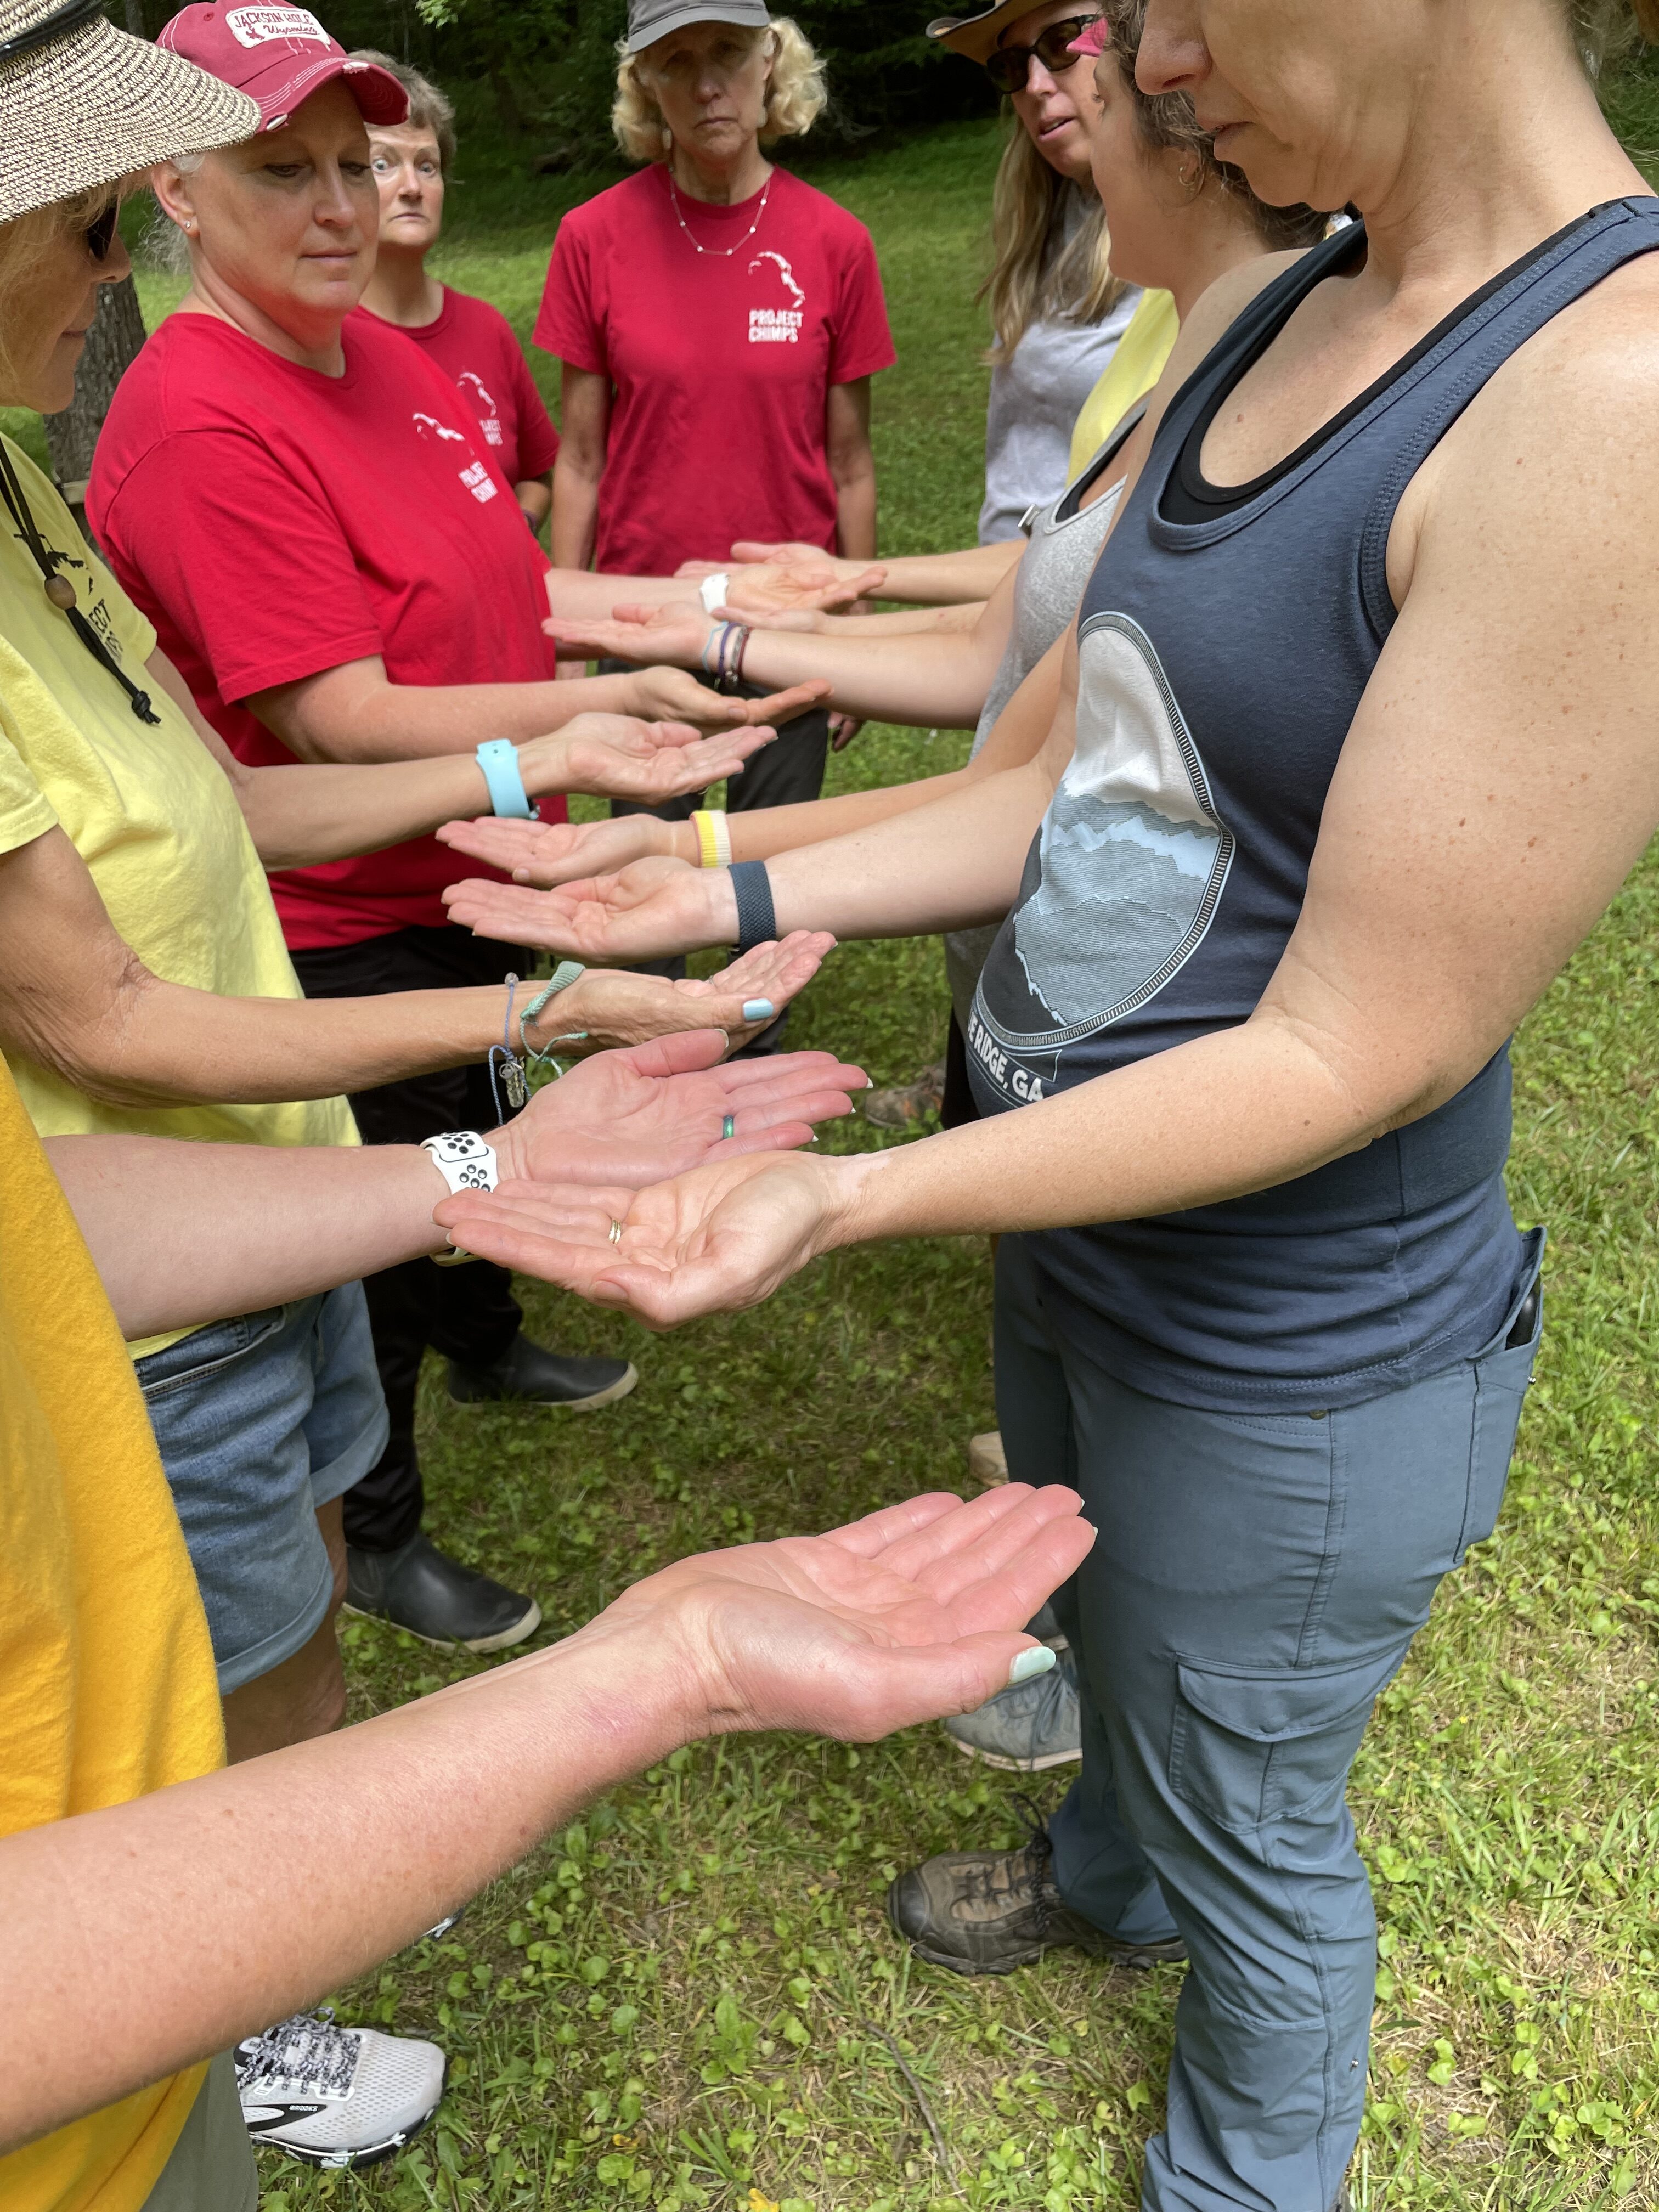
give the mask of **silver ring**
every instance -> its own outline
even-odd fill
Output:
[[[624,1226],[621,1221],[613,1218],[611,1221],[609,1231],[609,1242],[614,1245],[621,1243]]]

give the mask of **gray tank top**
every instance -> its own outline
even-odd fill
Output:
[[[1118,503],[1120,487],[1115,483],[1086,507],[1080,503],[1111,463],[1146,410],[1140,404],[1126,417],[1087,467],[1058,499],[1025,514],[1021,526],[1029,540],[1015,575],[1012,629],[975,728],[969,758],[977,756],[1012,695],[1072,621]],[[996,923],[945,933],[946,970],[955,1012],[964,1030],[980,972],[1000,925]]]

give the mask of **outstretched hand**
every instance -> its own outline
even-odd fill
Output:
[[[557,1212],[570,1209],[573,1196],[592,1214],[585,1186],[596,1187],[609,1200],[706,1161],[796,1147],[811,1142],[814,1123],[848,1114],[852,1091],[868,1087],[864,1072],[820,1052],[787,1054],[755,1060],[722,1061],[726,1039],[716,1030],[701,1030],[592,1057],[536,1092],[523,1113],[492,1137],[505,1182],[514,1188],[544,1188]],[[613,1212],[598,1214],[604,1237]],[[732,1136],[723,1134],[727,1117],[735,1124]],[[435,1218],[449,1226],[441,1207]]]
[[[452,921],[478,935],[606,964],[653,959],[737,941],[737,913],[727,869],[702,870],[672,857],[635,861],[613,875],[569,881],[556,890],[535,890],[486,878],[470,878],[447,888],[441,895]]]
[[[739,1048],[762,1032],[811,981],[836,941],[828,933],[796,932],[781,942],[761,945],[708,979],[672,979],[623,969],[592,969],[556,996],[527,1030],[527,1042],[574,1057],[641,1043],[675,1032],[717,1030],[725,1033],[732,1048]]]
[[[689,1558],[633,1586],[580,1633],[591,1638],[645,1630],[655,1649],[672,1649],[685,1683],[687,1735],[781,1728],[866,1742],[909,1725],[974,1709],[1006,1684],[1019,1654],[1037,1648],[1022,1625],[1086,1557],[1096,1532],[1079,1516],[1082,1500],[1069,1488],[1007,1484],[964,1504],[948,1493],[919,1496],[820,1536],[790,1538]]]
[[[665,1330],[711,1313],[744,1310],[762,1302],[820,1253],[843,1241],[859,1184],[882,1156],[866,1154],[838,1158],[817,1157],[716,1159],[651,1188],[575,1188],[578,1179],[550,1173],[541,1188],[503,1181],[494,1193],[462,1193],[441,1203],[434,1216],[455,1247],[558,1285],[601,1305],[619,1309],[653,1330]]]
[[[885,579],[885,567],[842,559],[802,543],[764,544],[739,540],[727,562],[687,562],[676,569],[676,576],[693,582],[721,572],[730,578],[724,613],[751,620],[785,611],[830,610],[851,605],[862,597],[876,595]]]
[[[510,875],[515,883],[544,889],[618,871],[636,859],[672,856],[672,834],[677,825],[642,812],[578,824],[489,816],[447,822],[435,831],[437,840],[465,856]]]
[[[775,738],[775,727],[728,726],[733,718],[722,714],[710,721],[718,734],[704,736],[690,716],[677,720],[641,720],[627,715],[584,712],[555,732],[528,741],[519,748],[518,761],[527,793],[573,793],[653,803],[703,789],[710,782],[741,772],[747,758]],[[684,681],[702,701],[714,698],[678,671],[654,672]]]

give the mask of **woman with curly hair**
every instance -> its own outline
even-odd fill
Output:
[[[685,560],[724,559],[737,538],[799,541],[866,562],[876,548],[876,485],[869,436],[870,376],[895,360],[872,243],[866,228],[830,199],[767,160],[763,144],[808,131],[828,97],[814,52],[794,22],[769,18],[763,0],[631,0],[612,122],[623,152],[648,167],[568,214],[556,237],[534,340],[562,362],[562,446],[555,471],[552,546],[556,565],[635,575],[672,575]],[[820,711],[794,720],[734,803],[750,807],[817,797],[822,781],[829,719]]]

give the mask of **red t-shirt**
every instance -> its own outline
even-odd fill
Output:
[[[121,382],[99,440],[86,505],[94,532],[125,589],[155,625],[161,647],[181,671],[203,714],[249,764],[292,764],[293,754],[241,703],[261,690],[379,654],[392,683],[416,686],[544,681],[554,672],[553,646],[542,635],[547,562],[453,384],[403,335],[373,318],[353,318],[343,331],[346,372],[337,379],[294,364],[215,317],[178,313],[159,326]],[[455,877],[454,855],[429,837],[361,858],[272,875],[271,886],[290,946],[332,946],[447,918],[438,893]],[[563,819],[562,802],[544,800],[544,818]]]
[[[513,330],[503,315],[488,302],[445,286],[443,309],[432,322],[418,327],[386,324],[364,307],[354,311],[353,321],[367,318],[416,342],[451,380],[469,403],[509,485],[544,476],[555,465],[560,441]]]
[[[828,389],[890,367],[895,358],[873,246],[866,228],[831,199],[781,168],[773,171],[763,213],[761,194],[729,207],[671,198],[668,168],[659,161],[568,213],[557,231],[534,341],[572,367],[607,375],[615,390],[599,508],[596,567],[621,574],[672,574],[684,559],[725,559],[735,538],[798,539],[834,549],[837,507],[824,447]]]

